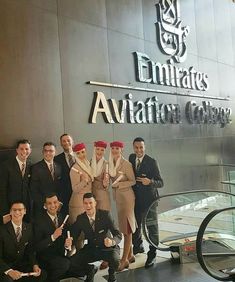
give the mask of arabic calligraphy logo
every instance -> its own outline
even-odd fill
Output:
[[[185,42],[190,30],[189,26],[182,27],[181,24],[180,16],[179,1],[175,0],[158,0],[158,3],[156,4],[158,21],[156,22],[157,30],[157,36],[159,47],[163,53],[172,56],[167,62],[171,63],[175,62],[180,63],[185,61],[187,57],[186,43]]]

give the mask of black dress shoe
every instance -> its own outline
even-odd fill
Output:
[[[117,281],[116,276],[116,275],[114,272],[113,274],[109,274],[108,281],[109,282],[116,282]]]
[[[135,255],[139,253],[144,253],[145,251],[143,246],[138,246],[140,247],[133,247],[133,254]]]
[[[94,277],[97,271],[98,271],[98,267],[94,265],[91,265],[91,266],[88,273],[87,272],[87,276],[85,282],[92,282],[94,281]]]
[[[145,263],[145,268],[149,268],[153,266],[156,260],[156,258],[154,257],[149,256],[148,258],[147,256],[147,259]]]

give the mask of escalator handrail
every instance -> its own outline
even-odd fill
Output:
[[[201,192],[206,193],[216,193],[216,192],[229,195],[234,196],[235,196],[235,195],[229,192],[218,190],[191,190],[189,191],[181,191],[181,192],[165,194],[158,197],[158,199],[154,201],[151,205],[152,206],[154,202],[161,200],[159,199],[171,196],[176,196],[184,194],[201,193]]]
[[[235,211],[235,206],[231,206],[233,207],[229,207],[221,209],[217,209],[208,214],[202,222],[199,228],[196,241],[196,247],[197,257],[200,264],[204,271],[212,277],[218,280],[223,281],[231,281],[231,276],[229,275],[226,277],[222,277],[218,276],[210,271],[207,267],[204,261],[202,252],[202,248],[203,236],[206,228],[211,220],[218,214],[222,212],[232,210],[234,209]],[[226,274],[224,273],[223,273],[224,275]]]
[[[232,196],[234,196],[234,194],[229,193],[229,192],[217,190],[192,190],[188,191],[181,191],[181,192],[165,194],[160,196],[160,194],[158,197],[149,207],[143,218],[142,230],[145,238],[146,238],[147,242],[161,251],[171,251],[171,247],[160,247],[155,245],[149,237],[148,235],[146,223],[146,218],[149,211],[152,207],[153,206],[157,204],[162,198],[165,198],[171,196],[176,196],[185,194],[200,193],[215,193],[217,192],[222,194],[226,194]]]

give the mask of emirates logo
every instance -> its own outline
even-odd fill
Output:
[[[174,63],[172,62],[180,63],[185,61],[187,57],[186,38],[189,34],[190,30],[189,26],[182,26],[182,22],[180,18],[180,12],[179,1],[175,0],[158,0],[156,5],[157,13],[157,20],[156,24],[157,32],[157,42],[161,51],[166,54],[172,57],[168,61],[168,63]]]

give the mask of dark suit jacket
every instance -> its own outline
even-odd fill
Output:
[[[1,219],[4,214],[9,213],[10,203],[16,200],[18,201],[22,201],[26,204],[27,212],[29,212],[30,204],[29,186],[30,174],[30,163],[28,160],[26,163],[25,173],[23,178],[18,162],[17,162],[16,158],[12,158],[2,163],[1,167],[0,178],[0,196],[1,202],[0,207],[0,211]]]
[[[132,154],[129,156],[129,160],[131,163],[136,177],[146,177],[152,180],[153,183],[147,186],[143,185],[142,183],[137,181],[133,188],[135,195],[136,199],[135,208],[145,211],[158,196],[158,193],[157,188],[160,188],[164,186],[156,160],[145,154],[145,155],[142,161],[138,170],[137,172],[136,169],[136,154]]]
[[[40,259],[47,260],[54,256],[64,256],[65,248],[64,249],[65,235],[61,236],[58,238],[53,242],[51,238],[51,236],[54,232],[56,228],[53,222],[45,210],[41,216],[36,218],[34,223],[35,247],[37,254]],[[63,219],[61,215],[62,214],[58,214],[58,220],[59,226],[63,223]]]
[[[35,253],[32,246],[33,238],[32,225],[25,223],[22,224],[22,236],[19,243],[17,242],[15,233],[14,228],[11,222],[8,222],[7,224],[0,226],[0,274],[3,274],[6,270],[10,269],[23,270],[28,268],[31,272],[34,266],[37,262],[35,257]]]
[[[104,238],[108,237],[113,239],[118,245],[122,238],[122,236],[120,232],[115,225],[113,221],[109,212],[107,211],[101,210],[97,210],[96,212],[95,225],[95,230],[93,230],[89,221],[89,219],[85,212],[82,214],[78,216],[76,221],[71,227],[71,233],[74,239],[74,243],[76,240],[81,233],[82,232],[84,233],[85,237],[88,241],[88,246],[92,247],[92,248],[96,247],[100,247],[102,249],[107,249],[104,244]]]
[[[43,207],[45,196],[45,195],[49,193],[54,192],[59,195],[60,194],[61,184],[61,170],[60,165],[54,162],[54,180],[49,169],[46,162],[43,160],[32,166],[31,180],[30,185],[33,201],[34,214],[36,211],[36,214],[43,211]]]
[[[62,153],[55,157],[55,161],[61,166],[61,177],[62,189],[60,190],[60,194],[59,196],[63,204],[61,211],[64,215],[68,214],[69,210],[69,201],[72,193],[72,189],[70,177],[70,168],[67,163],[65,155],[65,153]]]

